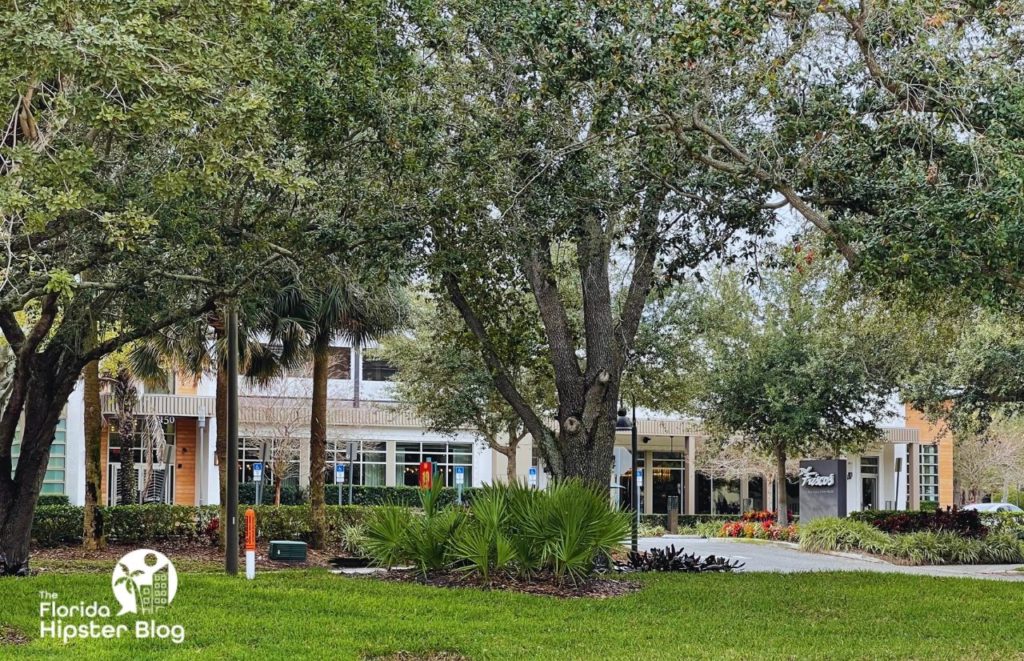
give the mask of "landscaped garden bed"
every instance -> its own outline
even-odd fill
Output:
[[[803,550],[822,552],[835,551],[853,551],[876,555],[898,563],[916,565],[959,564],[1004,564],[1024,562],[1024,543],[1016,532],[1008,527],[993,531],[978,521],[976,512],[898,512],[890,513],[872,512],[845,519],[828,517],[816,520],[801,527],[800,545]]]

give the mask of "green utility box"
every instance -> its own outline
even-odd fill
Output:
[[[307,543],[299,541],[270,541],[269,556],[271,560],[283,562],[305,562],[307,558]]]

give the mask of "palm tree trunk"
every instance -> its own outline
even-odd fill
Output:
[[[101,456],[101,438],[102,416],[100,398],[99,361],[92,361],[85,366],[84,373],[83,396],[84,400],[85,464],[85,496],[83,516],[83,548],[95,551],[103,546],[103,528],[102,517],[98,508],[100,492],[102,467]]]
[[[311,547],[317,549],[322,548],[326,535],[326,517],[324,507],[324,481],[326,450],[326,431],[327,387],[329,354],[325,351],[314,353],[313,366],[312,408],[310,427],[310,450],[309,485],[311,516]]]

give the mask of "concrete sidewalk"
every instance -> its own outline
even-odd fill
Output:
[[[643,537],[639,541],[639,549],[665,548],[671,545],[702,556],[712,555],[728,557],[745,563],[742,571],[763,572],[865,571],[1012,581],[1024,581],[1024,571],[1015,571],[1023,565],[965,565],[911,566],[895,565],[880,559],[856,554],[825,554],[800,551],[795,545],[755,540],[740,540],[724,538],[707,539],[684,536]]]

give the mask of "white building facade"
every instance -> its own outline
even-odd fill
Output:
[[[469,428],[450,435],[430,431],[425,423],[396,402],[389,381],[395,369],[355,347],[338,346],[332,349],[328,386],[326,484],[334,483],[334,465],[344,463],[352,484],[376,487],[416,486],[420,462],[429,461],[445,486],[454,486],[456,469],[461,469],[468,487],[506,480],[506,457],[485,446]],[[769,479],[754,475],[743,478],[715,476],[697,466],[698,447],[705,437],[698,421],[644,413],[637,421],[639,467],[643,470],[641,506],[645,513],[663,513],[672,505],[689,514],[735,514],[747,509],[773,509],[773,489]],[[218,468],[216,454],[216,378],[210,374],[194,382],[179,377],[165,387],[141,392],[138,415],[159,418],[167,448],[153,463],[160,472],[160,486],[147,495],[152,500],[193,506],[219,503]],[[236,459],[241,484],[253,480],[253,464],[262,462],[266,474],[276,465],[286,483],[302,488],[309,484],[309,428],[311,379],[300,369],[268,386],[258,387],[240,379],[239,455]],[[881,444],[847,460],[847,498],[850,510],[917,507],[924,500],[938,500],[937,442],[922,441],[920,430],[890,419]],[[84,430],[81,386],[71,396],[52,459],[51,493],[65,493],[74,505],[84,502]],[[106,396],[102,397],[105,420],[102,447],[104,462],[103,501],[115,502],[120,442],[112,432],[113,405]],[[629,431],[618,434],[610,478],[612,498],[629,508],[632,479]],[[527,437],[517,453],[517,476],[524,482],[531,467],[537,468],[539,488],[547,483],[542,464]],[[790,486],[792,509],[798,510],[796,478]],[[136,463],[145,463],[136,438]]]

